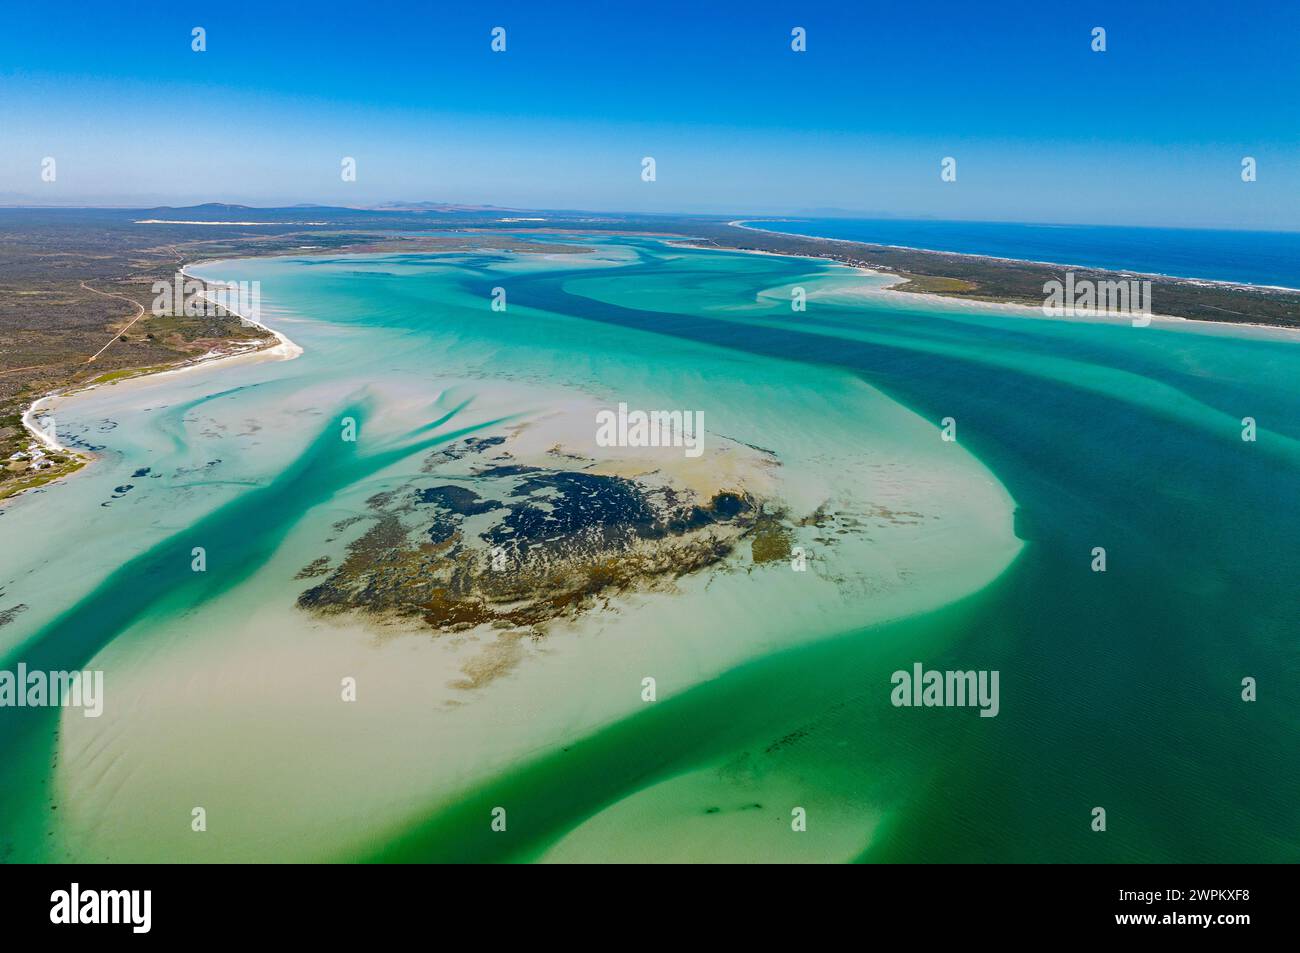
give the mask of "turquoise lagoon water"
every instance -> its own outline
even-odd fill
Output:
[[[1300,765],[1294,581],[1300,566],[1295,486],[1300,463],[1294,338],[1205,327],[1071,322],[877,294],[878,280],[819,261],[676,248],[654,240],[571,238],[591,243],[585,255],[458,254],[253,260],[205,265],[202,275],[261,281],[271,323],[306,349],[297,360],[211,368],[97,390],[55,405],[60,431],[101,456],[86,472],[4,510],[0,580],[6,601],[29,606],[0,632],[4,664],[105,670],[105,716],[6,709],[0,733],[8,768],[0,798],[0,850],[13,859],[955,860],[1116,861],[1297,860]],[[827,544],[807,537],[813,572],[744,563],[682,579],[673,592],[632,595],[531,640],[484,632],[452,637],[311,617],[295,608],[298,569],[347,542],[336,524],[365,513],[367,498],[417,479],[424,455],[465,437],[571,420],[613,403],[703,410],[709,438],[769,449],[781,460],[772,491],[798,515],[826,505],[866,527]],[[890,673],[918,661],[930,668],[999,670],[1000,713],[892,707]],[[457,674],[508,653],[507,675],[470,689]],[[340,702],[340,678],[356,678],[358,702]],[[343,417],[360,425],[356,444],[338,439]],[[193,546],[205,547],[207,573],[190,572]],[[807,312],[790,310],[793,287],[810,292]],[[509,293],[505,314],[488,309],[494,287]],[[660,684],[655,703],[639,696],[645,674]],[[1242,678],[1258,679],[1258,701],[1241,700]],[[1107,809],[1107,832],[1089,828],[1095,806]],[[1258,440],[1240,439],[1244,416],[1257,420]],[[957,442],[940,439],[941,420],[956,420]],[[205,808],[208,831],[191,830],[193,808]],[[506,832],[489,825],[495,807],[509,812]],[[1107,572],[1091,571],[1096,546],[1107,551]],[[791,830],[793,809],[806,810],[807,831]]]

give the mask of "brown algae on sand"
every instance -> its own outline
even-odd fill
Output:
[[[795,525],[770,494],[769,471],[780,464],[739,444],[732,448],[731,461],[712,483],[696,474],[688,486],[667,467],[639,468],[626,461],[601,461],[551,446],[542,454],[515,453],[514,436],[467,439],[428,455],[418,477],[368,498],[364,520],[370,526],[350,542],[335,569],[323,555],[302,569],[297,578],[326,577],[299,595],[298,607],[321,615],[356,613],[438,632],[460,632],[484,626],[543,634],[546,623],[596,609],[625,593],[671,590],[676,579],[749,556],[755,566],[790,559]],[[492,653],[497,665],[518,654],[501,645]]]

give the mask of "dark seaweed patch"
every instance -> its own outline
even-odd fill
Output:
[[[636,484],[623,478],[574,472],[558,472],[528,477],[511,493],[511,497],[524,497],[525,502],[512,505],[510,514],[483,536],[494,545],[512,544],[519,551],[555,543],[572,544],[575,539],[584,539],[603,548],[628,542],[634,537],[653,538],[663,534],[658,517]]]
[[[445,485],[417,491],[416,497],[419,503],[428,504],[436,504],[453,513],[464,516],[476,515],[501,508],[502,504],[494,500],[484,500],[476,493],[466,488],[453,485]]]
[[[515,476],[538,472],[543,472],[543,468],[534,466],[522,465],[499,465],[477,471],[476,476],[492,478]]]
[[[433,630],[457,631],[489,623],[499,628],[532,626],[595,607],[601,599],[636,588],[657,586],[724,561],[765,516],[759,503],[742,492],[719,492],[703,504],[689,491],[579,470],[557,470],[506,463],[450,479],[477,480],[491,474],[505,482],[494,500],[455,482],[425,488],[411,483],[375,494],[366,501],[371,528],[347,545],[347,557],[331,571],[323,558],[305,568],[301,579],[324,573],[326,578],[299,595],[299,607],[326,614],[351,610],[418,617]],[[504,441],[465,441],[425,458],[422,472],[435,473],[439,465]],[[467,535],[466,519],[487,513],[486,525]],[[509,461],[509,453],[497,452],[496,462]]]
[[[0,626],[8,625],[16,616],[28,609],[26,604],[20,603],[0,612]]]

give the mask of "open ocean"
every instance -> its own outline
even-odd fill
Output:
[[[786,233],[923,249],[1212,280],[1300,289],[1300,231],[1289,232],[950,221],[826,218],[816,219],[746,220],[747,225]]]

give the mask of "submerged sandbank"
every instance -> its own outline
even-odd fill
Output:
[[[62,488],[64,506],[45,529],[53,545],[92,513],[123,554],[169,533],[185,554],[177,580],[108,639],[89,664],[104,669],[110,703],[94,726],[63,721],[58,772],[58,841],[71,856],[125,859],[316,859],[355,856],[468,785],[643,709],[646,677],[665,700],[756,656],[931,609],[989,584],[1019,553],[1008,492],[967,450],[939,439],[938,428],[851,375],[666,339],[565,316],[566,298],[484,321],[482,300],[462,289],[456,265],[373,256],[311,266],[320,290],[291,262],[227,262],[223,276],[261,277],[276,302],[282,285],[313,308],[299,338],[314,356],[281,382],[270,365],[227,368],[212,376],[184,375],[86,395],[62,411],[81,426],[110,419],[114,473],[151,470],[106,510],[95,509],[114,476]],[[326,554],[337,560],[375,518],[371,499],[454,483],[448,472],[420,473],[425,453],[390,455],[414,440],[509,437],[519,425],[516,466],[581,456],[567,465],[616,477],[678,480],[703,492],[741,479],[754,493],[789,509],[794,533],[778,559],[760,560],[746,544],[720,562],[657,587],[613,591],[592,608],[554,619],[544,630],[486,625],[449,633],[353,611],[318,618],[295,603],[317,578],[294,578]],[[737,449],[694,462],[681,453],[647,459],[594,444],[594,410],[621,401],[637,406],[702,408],[710,447]],[[361,323],[336,277],[345,271],[377,276],[421,303],[404,310],[376,297],[381,322]],[[511,282],[548,282],[551,265],[496,256]],[[213,818],[207,837],[193,835],[186,819],[197,804]],[[339,420],[356,415],[362,439],[354,447],[338,440]],[[188,564],[193,544],[207,547],[209,570],[197,581]],[[96,567],[104,549],[92,540],[76,557]],[[345,678],[356,679],[356,702],[340,697]],[[620,265],[603,260],[592,272],[614,275]],[[795,545],[808,557],[804,570],[792,565]],[[309,444],[320,455],[297,465]]]

